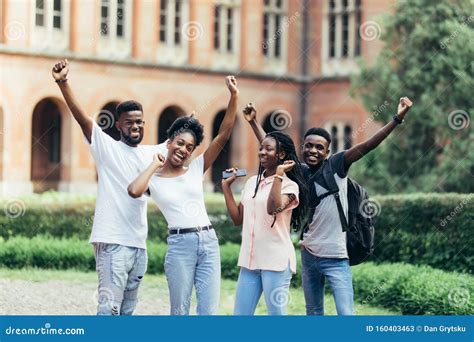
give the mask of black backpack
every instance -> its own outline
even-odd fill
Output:
[[[310,221],[314,215],[315,209],[321,200],[331,195],[334,195],[343,231],[346,232],[347,251],[349,258],[349,262],[351,266],[357,265],[367,260],[374,250],[374,228],[372,215],[365,213],[366,206],[370,203],[368,195],[365,189],[352,179],[348,178],[347,183],[348,211],[349,221],[348,223],[344,213],[339,194],[339,189],[336,182],[331,164],[330,162],[324,169],[323,176],[329,191],[317,197],[317,202],[310,205],[310,213],[309,217]]]

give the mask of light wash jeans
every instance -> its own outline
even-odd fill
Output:
[[[307,315],[324,315],[324,301],[325,279],[327,278],[332,289],[338,315],[354,315],[353,304],[353,296],[352,275],[348,259],[321,258],[313,255],[304,248],[301,249],[302,271],[302,282],[306,304],[306,311]]]
[[[165,259],[165,271],[168,283],[170,298],[170,315],[189,315],[193,286],[195,287],[197,304],[197,315],[213,315],[217,314],[220,296],[220,280],[221,274],[219,245],[215,230],[213,229],[208,231],[204,230],[200,232],[192,233],[170,235],[167,239],[168,245],[168,250]]]
[[[289,300],[289,289],[292,273],[289,266],[283,271],[251,270],[241,267],[238,279],[234,311],[234,315],[254,315],[256,307],[263,292],[267,308],[268,315],[287,315],[287,307]]]
[[[144,249],[114,244],[98,243],[94,243],[94,248],[96,263],[96,269],[98,276],[99,283],[98,288],[98,304],[97,315],[131,315],[133,312],[137,303],[137,298],[138,288],[143,278],[147,268],[147,251]]]

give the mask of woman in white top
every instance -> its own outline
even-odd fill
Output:
[[[188,166],[184,165],[190,158],[194,150],[203,141],[203,127],[195,117],[179,117],[170,127],[167,132],[169,139],[167,143],[168,152],[166,160],[160,155],[155,155],[151,164],[128,187],[129,194],[133,197],[140,197],[148,190],[150,195],[157,204],[167,221],[170,234],[167,239],[168,249],[165,260],[165,269],[170,295],[171,315],[185,315],[189,314],[193,284],[195,286],[197,302],[197,314],[202,315],[217,314],[220,292],[220,256],[217,236],[210,222],[205,208],[203,186],[203,174],[213,163],[229,138],[235,122],[238,97],[237,83],[233,76],[227,76],[226,81],[231,97],[224,118],[217,135],[205,152],[197,157]]]

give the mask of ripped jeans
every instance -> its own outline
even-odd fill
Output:
[[[133,312],[137,303],[138,288],[143,278],[147,268],[147,251],[144,249],[115,244],[97,243],[93,243],[96,262],[96,269],[99,281],[98,288],[98,304],[97,315],[131,315]]]

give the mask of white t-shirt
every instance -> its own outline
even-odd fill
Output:
[[[203,179],[204,167],[204,155],[202,154],[191,162],[186,173],[179,176],[170,178],[154,175],[151,180],[149,188],[151,196],[163,214],[168,224],[168,228],[189,228],[210,225],[210,221],[207,214],[204,201]]]
[[[95,161],[98,175],[98,191],[93,225],[90,243],[102,242],[146,249],[146,241],[148,229],[147,220],[147,200],[145,195],[135,199],[128,195],[127,186],[136,178],[138,174],[150,164],[154,154],[160,153],[166,156],[167,152],[166,144],[154,145],[140,145],[136,147],[131,147],[120,141],[116,141],[108,135],[94,122],[91,139],[90,149]]]

